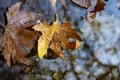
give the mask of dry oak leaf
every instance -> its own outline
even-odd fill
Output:
[[[9,67],[10,67],[12,62],[15,64],[16,62],[20,62],[25,64],[28,65],[30,64],[29,60],[26,57],[27,53],[29,53],[34,46],[36,34],[34,31],[27,30],[26,28],[30,27],[31,26],[32,26],[31,20],[35,19],[34,18],[33,14],[27,11],[28,10],[23,10],[19,11],[19,10],[21,3],[22,2],[19,2],[17,3],[10,8],[8,10],[7,17],[8,23],[6,27],[5,33],[3,35],[3,53],[2,53]]]
[[[49,46],[50,42],[52,39],[55,32],[57,32],[55,33],[59,32],[59,26],[57,21],[55,21],[55,23],[54,21],[52,25],[49,25],[44,22],[41,22],[34,26],[33,28],[35,31],[39,31],[43,33],[41,34],[43,35],[39,36],[38,43],[38,54],[39,58],[43,58],[43,57],[47,52],[47,50]]]
[[[72,50],[76,49],[80,47],[80,42],[78,41],[82,41],[82,38],[75,32],[76,31],[72,29],[71,26],[71,22],[66,22],[62,24],[61,24],[59,28],[59,33],[55,33],[53,38],[52,41],[51,46],[50,44],[50,49],[52,49],[56,54],[57,55],[61,58],[65,60],[69,59],[70,58],[66,58],[63,54],[62,52],[63,48],[65,50]],[[70,41],[70,38],[75,39],[74,41]]]

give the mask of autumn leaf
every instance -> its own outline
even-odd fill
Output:
[[[55,21],[55,23],[54,21],[52,25],[49,25],[44,22],[42,22],[34,26],[33,28],[35,31],[39,31],[42,32],[42,36],[39,37],[38,42],[38,54],[39,58],[43,58],[43,57],[47,52],[47,50],[51,40],[52,40],[53,36],[55,32],[59,32],[59,26],[57,21]]]
[[[100,11],[104,10],[105,4],[103,0],[91,0],[91,5],[88,9],[87,20],[89,23],[91,20],[91,19],[95,18],[96,14],[96,12],[100,12]]]
[[[27,28],[32,26],[33,25],[31,21],[35,18],[34,17],[32,13],[26,10],[23,10],[19,11],[19,10],[21,3],[19,2],[17,3],[8,9],[7,17],[8,23],[6,26],[6,29],[4,34],[3,35],[3,53],[2,53],[9,67],[10,67],[12,62],[15,64],[16,62],[20,62],[25,64],[28,65],[30,64],[29,60],[26,57],[27,53],[29,53],[34,46],[36,36],[36,32],[29,30],[27,30]]]
[[[104,10],[105,4],[103,0],[71,0],[72,2],[81,7],[86,8],[88,9],[87,16],[87,21],[90,22],[91,20],[92,19],[96,17],[96,12],[98,12]]]
[[[91,0],[91,6],[89,7],[89,11],[92,12],[98,12],[103,10],[105,5],[104,1],[102,0]]]
[[[70,58],[65,58],[65,57],[62,52],[62,48],[65,50],[73,50],[79,47],[80,47],[80,45],[79,41],[82,41],[82,39],[71,27],[71,22],[66,22],[62,24],[61,24],[59,28],[59,33],[55,33],[53,38],[52,41],[51,46],[50,44],[50,49],[52,49],[56,54],[57,55],[61,58],[66,60]],[[69,40],[70,38],[75,39],[75,41],[71,41]]]
[[[19,11],[20,5],[21,7],[21,2],[17,2],[19,3],[16,3],[16,5],[12,6],[7,10],[10,11],[6,14],[7,16],[7,22],[8,20],[9,24],[12,24],[12,22],[15,22],[11,20],[12,17],[16,15],[17,15],[17,14]],[[14,11],[14,12],[13,13],[13,11]]]
[[[87,8],[90,12],[98,12],[104,9],[105,4],[103,0],[71,0],[71,1],[81,7]]]
[[[69,39],[70,38],[76,39],[76,40],[82,41],[82,39],[71,27],[71,22],[68,22],[64,23],[61,25],[58,24],[58,20],[57,20],[51,25],[49,25],[43,22],[39,22],[38,24],[33,27],[33,28],[35,31],[39,31],[42,32],[42,36],[39,36],[38,43],[38,54],[39,58],[43,58],[43,56],[47,53],[47,49],[49,48],[53,50],[55,53],[56,54],[63,59],[68,59],[63,56],[62,51],[61,47],[62,48],[68,50],[73,50],[79,47],[80,46],[78,42],[74,41],[70,42]],[[77,46],[76,44],[77,43]]]

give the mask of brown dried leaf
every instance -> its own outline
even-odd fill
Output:
[[[19,11],[20,5],[21,7],[21,2],[17,2],[19,3],[16,3],[16,5],[12,6],[9,8],[8,9],[9,12],[5,15],[7,15],[7,19],[9,23],[11,21],[11,17],[15,16]],[[13,11],[14,11],[14,12],[13,13]]]
[[[82,39],[71,27],[71,22],[65,22],[67,23],[62,23],[64,24],[60,25],[59,29],[59,33],[55,33],[53,39],[52,38],[52,42],[50,46],[50,47],[57,55],[63,59],[65,59],[65,60],[69,58],[65,58],[65,57],[62,53],[62,48],[68,50],[72,50],[76,49],[76,39],[77,40],[82,41]],[[72,41],[72,42],[69,40],[70,38],[75,39],[75,41]]]
[[[87,8],[88,10],[87,17],[87,21],[90,22],[91,20],[92,19],[96,17],[96,12],[98,12],[104,10],[104,8],[105,4],[103,0],[71,0],[71,1],[81,7]]]
[[[3,51],[3,55],[9,67],[11,66],[11,61],[15,64],[16,62],[20,62],[25,64],[28,65],[30,64],[28,59],[26,58],[27,52],[28,54],[33,47],[35,42],[36,33],[33,31],[32,31],[25,29],[31,26],[32,26],[31,20],[35,19],[34,18],[33,14],[29,12],[26,10],[19,11],[19,10],[21,3],[17,3],[10,8],[9,9],[7,15],[8,23],[6,27],[6,30],[3,36],[3,47],[4,47]],[[11,15],[11,13],[14,14],[16,15]],[[13,11],[15,10],[16,12]]]
[[[87,19],[89,23],[91,19],[95,18],[96,14],[96,12],[98,12],[104,10],[105,4],[103,0],[91,0],[91,5],[88,9]]]
[[[98,12],[104,10],[104,8],[105,4],[103,0],[91,0],[91,5],[89,9],[90,12]]]
[[[16,25],[14,26],[18,25],[16,26],[23,25],[25,25],[23,27],[25,28],[31,26],[32,25],[31,21],[35,19],[35,18],[34,14],[26,9],[25,9],[21,11],[19,11],[20,5],[21,7],[21,2],[19,2],[17,3],[8,9],[7,16],[7,20],[8,22],[7,26],[10,27],[9,25]]]
[[[70,0],[81,7],[89,8],[89,11],[92,12],[96,12],[100,11],[104,9],[105,3],[104,4],[103,0]]]

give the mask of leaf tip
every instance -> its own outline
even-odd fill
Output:
[[[75,49],[77,49],[81,47],[80,41],[78,40],[76,40],[76,44]]]

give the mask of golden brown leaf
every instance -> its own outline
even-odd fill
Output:
[[[62,48],[68,50],[73,50],[77,48],[78,44],[78,42],[76,47],[76,41],[77,40],[82,41],[82,39],[71,27],[71,22],[65,22],[67,23],[62,23],[64,24],[60,25],[59,29],[59,33],[55,33],[53,39],[52,38],[52,42],[50,46],[50,47],[56,54],[57,55],[61,58],[66,60],[67,59],[69,58],[65,58],[65,57],[62,52]],[[69,39],[71,38],[76,40],[75,41],[72,41],[72,43]]]
[[[33,28],[35,31],[39,31],[42,32],[42,36],[39,37],[38,42],[38,52],[39,58],[43,58],[43,57],[47,52],[47,50],[49,46],[50,42],[52,39],[55,32],[59,32],[59,26],[57,21],[56,21],[51,25],[49,25],[43,22],[40,23],[34,26]]]
[[[38,43],[38,54],[40,58],[44,58],[42,57],[47,53],[47,49],[49,48],[53,50],[55,53],[56,54],[63,59],[65,59],[65,60],[69,58],[65,58],[65,57],[62,53],[62,48],[68,50],[73,50],[79,47],[80,45],[78,41],[76,43],[76,40],[82,41],[82,39],[71,27],[71,22],[67,22],[62,24],[62,25],[59,26],[58,21],[57,19],[52,25],[49,25],[43,22],[38,22],[40,23],[36,25],[32,28],[36,31],[38,31],[42,32],[42,36],[39,36]],[[75,41],[69,41],[70,38],[75,39]]]

